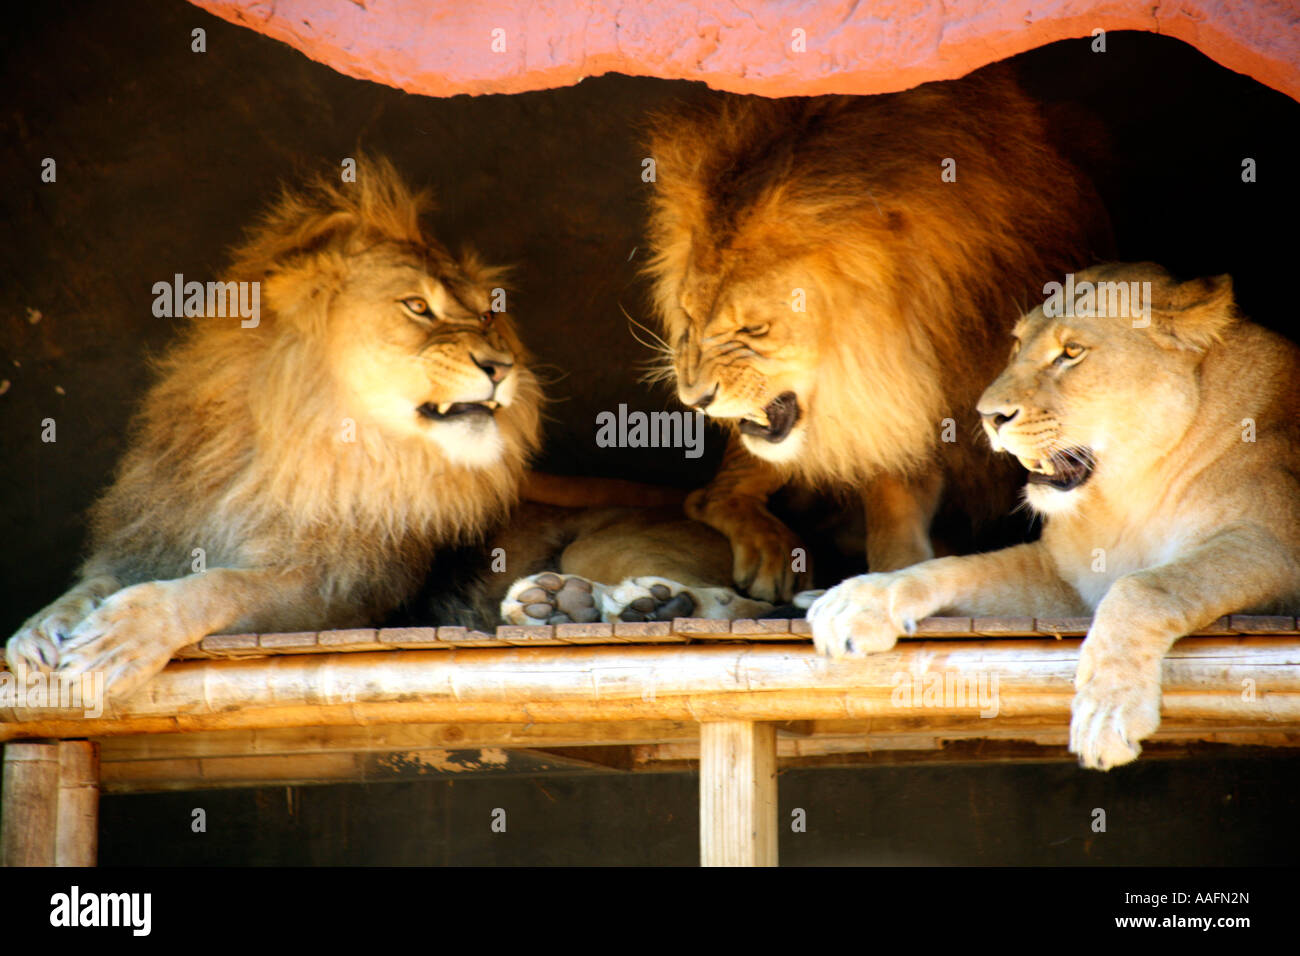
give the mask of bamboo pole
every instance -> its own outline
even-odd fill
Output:
[[[1033,639],[1000,641],[912,641],[873,657],[836,661],[821,658],[807,645],[595,646],[387,652],[289,656],[252,660],[175,662],[124,705],[97,718],[0,709],[0,740],[294,727],[451,722],[547,723],[551,722],[870,719],[882,731],[910,727],[988,731],[1058,728],[1068,722],[1079,641]],[[1212,637],[1183,639],[1164,662],[1165,726],[1227,731],[1300,724],[1300,637]]]
[[[703,722],[699,741],[701,862],[705,866],[776,866],[778,858],[776,760],[775,728],[772,724],[740,721]]]

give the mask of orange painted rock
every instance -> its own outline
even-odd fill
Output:
[[[840,93],[877,93],[906,89],[925,81],[956,78],[988,63],[1062,39],[1090,36],[1094,30],[1144,30],[1180,38],[1225,66],[1300,100],[1300,17],[1294,0],[1052,0],[1021,4],[980,0],[945,5],[932,0],[836,0],[813,3],[802,0],[633,0],[388,0],[382,3],[347,0],[191,0],[211,13],[279,40],[342,73],[417,93],[438,96],[526,91],[573,84],[587,76],[609,72],[703,81],[716,88],[771,96]]]

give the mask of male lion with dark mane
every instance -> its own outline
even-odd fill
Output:
[[[113,697],[125,697],[163,667],[174,651],[213,632],[317,629],[375,623],[417,588],[437,546],[482,531],[514,502],[526,462],[539,440],[539,391],[509,317],[489,308],[501,276],[469,253],[456,258],[421,230],[426,197],[410,193],[386,161],[360,163],[355,184],[320,178],[305,189],[286,193],[236,252],[227,279],[261,283],[263,310],[257,327],[212,317],[197,318],[159,366],[161,378],[147,394],[114,482],[92,511],[91,553],[74,588],[28,621],[6,645],[10,668],[56,669],[67,677],[100,670]]]
[[[978,410],[993,448],[1014,454],[1030,471],[1027,502],[1046,518],[1041,540],[986,554],[940,558],[897,571],[851,578],[816,599],[808,613],[817,649],[833,656],[886,651],[919,620],[933,614],[1068,616],[1093,614],[1076,676],[1069,747],[1085,766],[1104,769],[1131,761],[1160,723],[1162,658],[1176,640],[1231,612],[1294,613],[1300,608],[1300,349],[1277,334],[1238,318],[1228,276],[1178,283],[1157,265],[1098,266],[1077,276],[1078,284],[1149,283],[1150,299],[1140,313],[1114,315],[1094,307],[1052,317],[1040,306],[1015,325],[1013,359],[979,401]]]
[[[974,516],[1000,514],[1014,493],[1014,472],[978,444],[974,401],[1003,358],[1003,335],[1048,279],[1107,252],[1109,231],[1101,204],[1084,178],[1049,145],[1044,122],[1004,67],[992,67],[962,79],[884,96],[771,99],[720,95],[656,118],[651,147],[657,182],[650,223],[653,292],[681,402],[731,425],[734,438],[716,478],[688,502],[688,514],[725,533],[733,544],[735,581],[758,599],[789,598],[797,585],[790,552],[798,542],[766,509],[767,498],[786,482],[859,493],[866,508],[868,563],[875,571],[902,567],[933,555],[929,527],[943,496]]]

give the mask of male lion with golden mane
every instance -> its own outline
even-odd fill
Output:
[[[1069,747],[1086,767],[1105,769],[1134,760],[1160,721],[1162,656],[1177,639],[1230,612],[1293,613],[1300,607],[1300,347],[1237,316],[1228,276],[1177,283],[1159,266],[1142,264],[1095,267],[1076,277],[1082,283],[1150,283],[1149,308],[1121,316],[1095,306],[1050,318],[1041,305],[1017,323],[1012,361],[978,401],[983,426],[994,448],[1014,455],[1031,471],[1025,497],[1047,519],[1040,541],[981,555],[939,558],[903,570],[849,579],[816,599],[808,613],[817,649],[834,656],[886,651],[919,620],[934,614],[1064,616],[1094,614],[1077,671]]]
[[[490,298],[501,277],[469,253],[456,258],[420,229],[426,196],[410,194],[387,161],[362,162],[352,185],[323,177],[301,191],[286,192],[235,255],[227,279],[261,283],[262,314],[256,327],[244,328],[239,320],[199,317],[159,365],[161,377],[145,398],[114,483],[92,511],[91,553],[74,588],[29,620],[7,643],[9,667],[55,669],[66,677],[100,670],[113,697],[125,697],[163,667],[176,649],[219,631],[279,631],[354,626],[379,620],[419,586],[435,547],[481,531],[513,505],[528,456],[538,444],[540,396],[509,317],[492,311]]]
[[[432,581],[441,607],[462,607],[477,626],[493,626],[501,616],[514,623],[753,616],[771,606],[741,598],[728,587],[732,555],[722,534],[683,518],[680,504],[664,509],[608,507],[628,503],[671,505],[673,492],[614,481],[561,479],[524,472],[538,444],[541,394],[509,315],[491,309],[501,274],[467,252],[456,258],[420,228],[428,196],[409,192],[387,161],[359,162],[355,184],[320,178],[301,191],[286,192],[235,255],[228,280],[260,283],[265,308],[254,327],[212,316],[198,318],[159,365],[160,379],[147,394],[115,481],[92,511],[91,553],[74,588],[27,621],[5,647],[10,668],[52,670],[67,679],[101,671],[110,697],[124,699],[165,666],[175,650],[213,633],[294,631],[375,625],[416,596],[436,555],[453,546],[486,540],[507,550],[519,581],[475,567],[451,569],[458,582]],[[535,500],[517,508],[522,488]]]
[[[653,291],[681,401],[733,426],[733,440],[717,477],[688,502],[688,514],[724,532],[733,543],[735,583],[763,600],[790,597],[796,585],[790,549],[799,542],[766,510],[767,497],[786,482],[858,492],[866,508],[868,563],[875,571],[902,567],[933,555],[928,529],[943,496],[974,516],[1001,513],[1014,493],[1014,473],[976,443],[975,399],[1003,357],[1002,337],[1047,279],[1106,253],[1110,235],[1101,204],[1084,178],[1048,145],[1044,122],[1004,67],[992,67],[962,79],[884,96],[769,99],[724,95],[656,118],[651,147],[657,182],[650,223]]]

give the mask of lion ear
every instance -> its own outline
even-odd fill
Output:
[[[1194,279],[1176,285],[1169,291],[1167,300],[1158,306],[1160,323],[1164,331],[1182,347],[1202,352],[1218,342],[1239,319],[1234,300],[1231,275],[1224,274],[1217,276]]]

